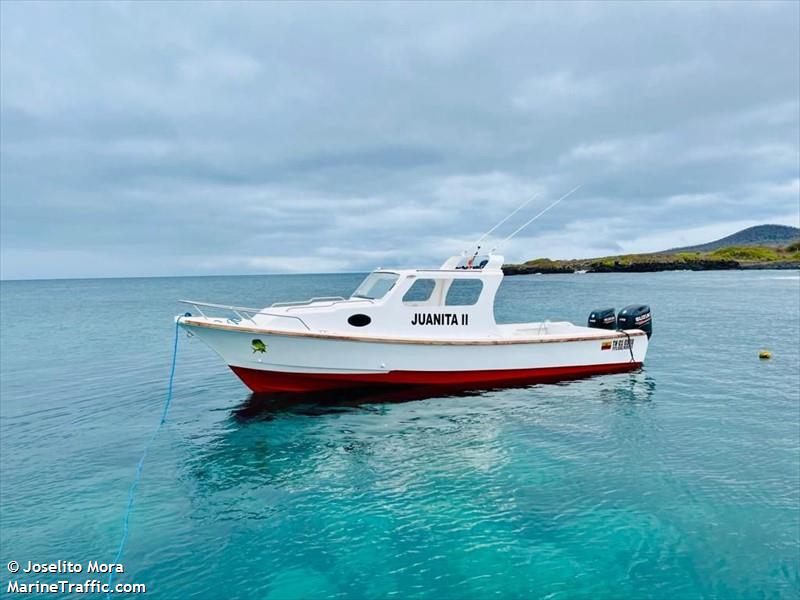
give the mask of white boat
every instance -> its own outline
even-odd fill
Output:
[[[349,298],[335,297],[316,298],[302,302],[274,304],[265,308],[248,308],[186,301],[195,311],[176,318],[180,326],[209,345],[253,392],[291,391],[296,392],[351,387],[400,384],[472,387],[526,384],[640,369],[645,359],[651,327],[650,310],[645,306],[628,307],[619,314],[619,322],[626,328],[618,330],[613,309],[593,321],[593,328],[562,321],[497,324],[494,317],[495,296],[503,279],[501,254],[476,255],[470,259],[464,255],[451,257],[438,269],[378,269],[371,273]]]

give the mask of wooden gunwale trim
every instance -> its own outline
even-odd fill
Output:
[[[181,318],[180,323],[188,326],[269,335],[323,339],[334,341],[351,341],[373,343],[413,344],[422,345],[456,345],[460,346],[469,345],[502,345],[548,343],[594,341],[628,337],[625,333],[609,330],[609,335],[599,336],[577,336],[540,339],[513,339],[469,340],[433,340],[414,338],[388,338],[353,336],[338,334],[327,334],[308,332],[299,332],[229,325],[225,324],[203,322],[185,318]],[[647,335],[641,330],[630,330],[629,337],[637,337]]]

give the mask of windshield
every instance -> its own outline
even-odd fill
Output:
[[[352,295],[353,298],[360,298],[376,300],[385,296],[392,288],[398,279],[398,275],[391,273],[382,273],[372,273],[365,279]]]

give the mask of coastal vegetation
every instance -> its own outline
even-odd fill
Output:
[[[775,245],[775,226],[767,225],[748,229],[705,245],[654,253],[632,254],[581,259],[557,260],[538,258],[519,264],[504,265],[503,270],[507,275],[588,272],[646,272],[676,270],[771,269],[800,269],[800,230],[781,226],[781,233],[789,236],[783,238],[784,245]],[[769,232],[770,237],[761,244],[757,244],[758,235],[756,230]],[[725,245],[725,241],[742,240],[742,245]]]

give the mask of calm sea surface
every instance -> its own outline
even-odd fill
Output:
[[[800,280],[797,271],[521,276],[504,281],[496,311],[499,322],[566,319],[583,324],[591,308],[645,301],[653,307],[654,333],[644,371],[551,385],[446,396],[439,392],[308,398],[300,405],[252,395],[200,341],[181,335],[174,397],[169,419],[150,450],[136,499],[121,581],[146,583],[149,598],[307,599],[312,598],[796,598],[800,590]],[[0,428],[0,585],[6,594],[8,561],[112,561],[121,535],[122,516],[135,465],[160,416],[167,380],[177,298],[260,306],[274,301],[351,293],[360,275],[320,275],[4,282],[0,286],[2,328]],[[20,581],[86,580],[84,574],[21,576]],[[762,347],[773,351],[771,362],[757,359]]]

